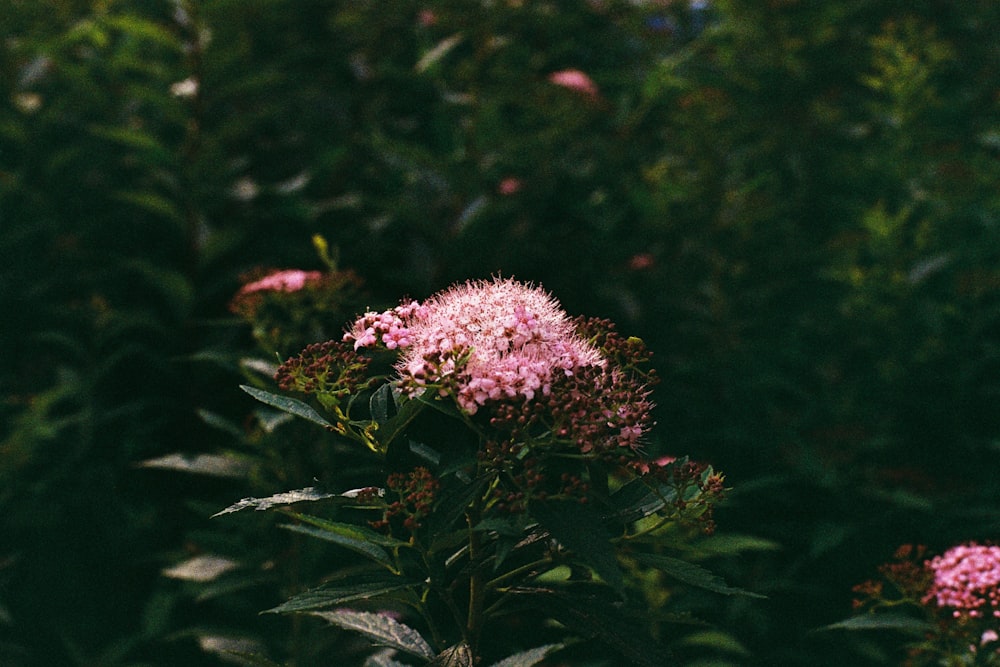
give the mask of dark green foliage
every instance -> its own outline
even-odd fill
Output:
[[[0,664],[219,664],[197,647],[197,638],[215,633],[259,637],[274,660],[358,659],[362,650],[320,624],[256,614],[315,584],[326,554],[253,512],[226,530],[206,518],[236,498],[311,486],[338,491],[360,485],[376,464],[316,427],[255,404],[237,385],[273,392],[270,380],[239,360],[264,355],[227,306],[245,273],[260,267],[323,268],[309,240],[321,233],[368,287],[343,314],[496,272],[542,282],[571,312],[610,317],[648,342],[660,375],[657,453],[689,454],[725,470],[735,490],[716,518],[721,530],[752,535],[781,548],[707,554],[730,587],[768,593],[768,601],[717,595],[696,612],[730,631],[753,655],[739,664],[892,664],[892,643],[809,632],[848,616],[851,590],[901,543],[996,539],[1000,363],[1000,111],[997,94],[1000,8],[995,2],[848,0],[837,2],[717,0],[694,14],[681,3],[268,0],[5,2],[0,60],[0,413]],[[204,585],[159,576],[162,569],[204,552],[240,556],[243,567]],[[177,453],[219,455],[252,471],[246,480],[139,466]],[[590,96],[551,83],[547,76],[564,68],[586,71],[601,93]],[[338,337],[342,321],[330,321],[325,336]]]

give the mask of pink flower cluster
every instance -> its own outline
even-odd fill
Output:
[[[567,69],[551,73],[548,78],[549,82],[554,84],[577,92],[589,97],[597,97],[599,93],[599,89],[592,79],[584,72],[578,69]]]
[[[390,310],[379,313],[372,311],[367,312],[357,320],[350,331],[344,335],[344,340],[354,340],[354,350],[374,346],[380,342],[391,350],[409,346],[411,342],[409,329],[407,323],[411,318],[426,314],[426,309],[415,301],[408,301]]]
[[[238,294],[243,295],[266,291],[287,292],[295,292],[304,288],[307,284],[321,281],[323,274],[319,271],[306,271],[294,269],[290,270],[283,270],[272,273],[256,281],[243,285]]]
[[[944,553],[926,562],[926,566],[933,572],[934,580],[922,602],[927,603],[933,601],[939,606],[952,608],[954,617],[978,618],[988,614],[1000,619],[1000,546],[981,545],[972,542],[952,547]]]
[[[403,389],[412,392],[429,385],[437,386],[442,395],[453,393],[459,406],[470,415],[489,402],[520,398],[531,401],[537,394],[548,395],[555,373],[571,375],[579,368],[593,366],[602,367],[605,362],[598,350],[576,334],[574,324],[553,298],[542,289],[508,279],[497,278],[491,281],[465,282],[435,295],[422,304],[412,301],[382,313],[366,312],[345,335],[345,340],[353,340],[356,349],[382,343],[389,349],[400,349],[400,356],[396,366]]]

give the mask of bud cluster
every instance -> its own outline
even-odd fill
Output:
[[[423,526],[422,521],[430,514],[440,488],[440,482],[427,468],[420,466],[407,473],[393,473],[387,479],[387,489],[397,495],[397,499],[390,503],[386,509],[382,519],[371,522],[372,528],[390,530],[395,526],[400,526],[412,534]]]
[[[353,393],[370,385],[372,381],[367,372],[370,364],[370,359],[357,353],[348,345],[341,341],[333,340],[320,343],[310,344],[296,356],[289,359],[279,366],[275,378],[280,388],[286,391],[296,391],[309,394],[321,394],[333,396],[341,396]]]

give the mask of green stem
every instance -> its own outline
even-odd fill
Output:
[[[465,632],[465,639],[473,655],[477,655],[478,642],[482,631],[483,611],[486,588],[480,561],[482,548],[480,532],[473,530],[479,521],[481,499],[477,499],[467,514],[469,542],[469,563],[470,567],[468,611]]]
[[[546,557],[524,565],[503,574],[486,583],[486,588],[489,590],[495,589],[500,583],[519,576],[526,573],[543,567],[549,565],[553,562],[551,558]]]

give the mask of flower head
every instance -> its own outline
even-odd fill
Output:
[[[934,580],[923,601],[927,602],[935,601],[938,606],[952,608],[954,618],[966,617],[973,618],[988,616],[1000,618],[1000,546],[980,545],[973,542],[952,547],[944,553],[926,562],[926,566],[933,572]]]
[[[320,271],[307,271],[292,269],[290,270],[282,270],[271,273],[260,279],[242,286],[238,294],[245,295],[265,291],[288,292],[299,291],[309,284],[319,282],[323,275]]]
[[[470,415],[489,402],[517,399],[532,400],[538,394],[547,394],[557,374],[571,375],[582,367],[603,366],[604,360],[598,350],[577,335],[573,322],[550,295],[540,288],[508,279],[497,280],[466,282],[434,295],[423,304],[411,300],[383,313],[368,312],[358,320],[344,338],[353,341],[356,349],[382,343],[389,349],[398,349],[402,352],[396,365],[402,387],[411,393],[429,385],[438,386],[442,395],[454,393],[458,405]]]

